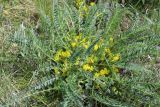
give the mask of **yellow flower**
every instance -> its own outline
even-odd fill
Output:
[[[90,42],[87,42],[82,44],[85,49],[88,49],[90,44]]]
[[[86,12],[90,11],[89,10],[87,6],[85,4],[85,7],[84,5],[82,9]]]
[[[111,61],[111,62],[115,62],[119,60],[120,60],[120,54],[115,54],[117,55],[114,55]]]
[[[97,43],[94,47],[94,51],[97,51],[99,49],[99,45]]]
[[[110,58],[112,55],[111,50],[108,48],[106,48],[105,50],[106,56],[107,54]]]
[[[63,51],[62,53],[61,51],[61,55],[63,58],[67,58],[71,56],[71,52],[69,51]]]
[[[59,61],[60,59],[59,55],[55,55],[53,59],[56,61]]]
[[[56,61],[59,61],[61,58],[60,57],[62,50],[59,50],[55,55],[53,59]]]
[[[107,54],[111,53],[111,50],[108,48],[106,48],[105,51]]]
[[[83,44],[83,46],[86,50],[89,46],[87,44]]]
[[[105,67],[104,69],[100,70],[99,74],[102,76],[104,75],[108,75],[109,73],[109,69],[108,71]]]
[[[91,2],[90,5],[93,6],[95,5],[95,2]]]
[[[72,48],[75,48],[77,44],[74,42],[71,43]]]
[[[93,66],[88,65],[90,64],[87,64],[83,65],[83,70],[88,71],[93,71]]]
[[[79,7],[82,5],[83,1],[84,0],[76,0],[76,6]]]

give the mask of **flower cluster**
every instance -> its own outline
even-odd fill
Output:
[[[54,67],[54,71],[56,75],[60,75],[65,76],[69,75],[70,72],[72,72],[72,68],[75,68],[77,72],[87,72],[92,74],[95,79],[100,77],[103,76],[108,76],[114,72],[118,74],[119,70],[115,63],[116,63],[120,60],[120,56],[121,57],[119,53],[113,53],[111,52],[113,43],[114,43],[114,39],[112,37],[108,37],[108,39],[101,38],[97,41],[95,36],[86,36],[82,34],[75,35],[77,36],[72,35],[69,40],[67,39],[69,46],[70,47],[65,48],[64,46],[63,49],[59,49],[54,55],[53,59],[57,64],[58,65]],[[75,54],[77,50],[81,50],[79,53],[79,55],[75,55]],[[89,50],[90,50],[87,54],[85,53]]]
[[[90,2],[90,5],[87,5],[85,2],[85,0],[76,0],[75,2],[77,9],[78,7],[79,12],[79,16],[82,18],[84,18],[87,14],[88,16],[89,10],[89,8],[95,5],[95,3],[94,2]]]

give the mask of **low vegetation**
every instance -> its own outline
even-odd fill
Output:
[[[91,0],[93,2],[86,2],[83,0],[34,0],[27,0],[23,2],[20,0],[1,0],[0,11],[0,56],[0,106],[5,107],[18,107],[32,106],[35,107],[105,107],[160,107],[160,58],[159,60],[160,52],[160,20],[159,2],[154,0],[151,7],[144,9],[141,8],[148,5],[149,1],[145,0],[113,1],[106,1],[100,0],[98,3]]]

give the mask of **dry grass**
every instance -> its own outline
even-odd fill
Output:
[[[18,24],[23,22],[28,23],[30,21],[30,17],[32,16],[35,11],[35,7],[33,1],[31,0],[24,0],[26,1],[18,0],[16,3],[14,0],[12,1],[6,2],[2,2],[2,6],[3,10],[2,17],[3,15],[2,25],[10,24],[12,25],[14,23],[18,23]]]
[[[15,32],[19,27],[21,23],[27,27],[33,27],[34,23],[34,15],[36,12],[35,6],[33,0],[7,0],[9,1],[4,0],[0,0],[0,13],[1,11],[0,16],[1,14],[0,21],[0,53],[7,50],[3,50],[6,48],[5,42],[8,37],[9,36]],[[13,48],[12,50],[13,45],[15,48],[15,44],[10,44],[9,49],[6,51],[12,51],[14,53]]]

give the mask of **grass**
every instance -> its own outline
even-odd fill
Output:
[[[32,106],[37,107],[41,106],[54,107],[58,106],[69,107],[83,107],[128,106],[138,106],[155,107],[160,105],[160,97],[159,68],[155,65],[157,65],[156,59],[159,55],[159,51],[156,47],[160,45],[160,34],[159,30],[160,25],[159,18],[159,13],[158,9],[152,11],[152,14],[147,15],[141,13],[134,8],[128,7],[122,8],[118,3],[114,2],[111,7],[106,3],[93,4],[91,7],[84,4],[78,6],[71,0],[52,1],[38,0],[34,1],[28,0],[21,2],[20,0],[6,1],[1,1],[3,8],[0,14],[3,16],[0,19],[1,24],[0,31],[0,64],[1,71],[0,72],[0,106],[21,106]]]

